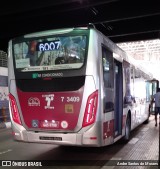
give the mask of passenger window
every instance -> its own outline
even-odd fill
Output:
[[[104,82],[104,86],[107,88],[113,88],[113,55],[112,57],[113,53],[112,52],[103,47],[102,48],[102,52],[103,66],[103,70]]]
[[[113,53],[106,48],[104,47],[102,47],[102,58],[103,74],[104,90],[104,95],[105,93],[104,100],[104,113],[106,113],[114,110],[114,89],[113,91],[114,85],[114,79],[113,62]]]

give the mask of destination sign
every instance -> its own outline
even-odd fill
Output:
[[[56,41],[50,41],[40,42],[37,44],[37,48],[36,46],[37,51],[49,51],[58,50],[60,47],[60,41],[58,40]]]

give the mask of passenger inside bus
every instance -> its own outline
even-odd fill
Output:
[[[25,43],[28,45],[28,51],[26,57],[27,58],[31,59],[30,60],[30,64],[31,66],[35,66],[36,64],[36,59],[35,55],[36,49],[36,44],[38,44],[34,41],[33,41],[29,43]]]

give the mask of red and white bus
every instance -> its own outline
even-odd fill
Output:
[[[10,109],[14,139],[17,140],[27,142],[48,143],[60,145],[88,146],[97,147],[108,145],[113,143],[123,137],[125,140],[129,140],[130,132],[140,124],[148,120],[149,116],[149,106],[152,89],[151,76],[132,63],[128,56],[119,47],[97,30],[93,28],[70,28],[66,29],[51,30],[29,34],[10,40],[9,45],[9,52],[8,65],[9,71],[9,87]]]

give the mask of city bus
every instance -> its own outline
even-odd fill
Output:
[[[13,136],[15,140],[27,142],[55,144],[58,145],[63,145],[99,147],[111,144],[122,138],[126,141],[129,141],[131,130],[149,119],[149,109],[152,86],[152,75],[146,72],[139,66],[135,64],[129,56],[113,42],[95,28],[87,27],[78,28],[71,28],[51,30],[27,34],[23,36],[15,38],[9,41],[8,54],[9,82],[9,90],[10,110]]]

